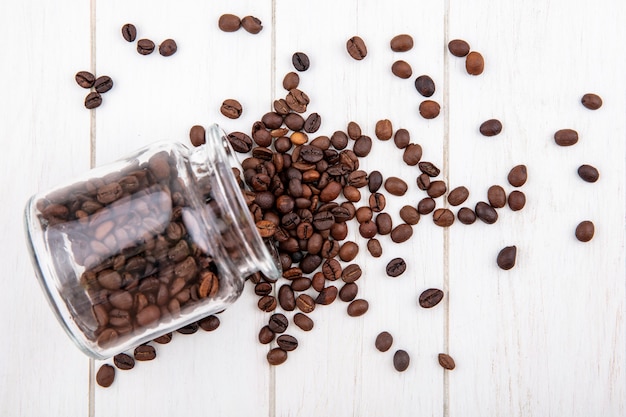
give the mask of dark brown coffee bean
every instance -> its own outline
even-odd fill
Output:
[[[422,75],[417,77],[415,81],[415,87],[419,94],[425,97],[431,97],[435,92],[435,84],[431,77],[427,75]]]
[[[416,181],[417,185],[420,190],[427,190],[430,186],[430,177],[426,174],[422,173],[417,177]]]
[[[240,117],[243,111],[242,106],[237,100],[231,99],[226,99],[222,104],[220,108],[221,113],[228,118],[232,119],[236,119]]]
[[[410,65],[406,61],[400,60],[396,60],[392,65],[391,70],[394,75],[398,77],[404,79],[409,79],[412,75],[412,69]]]
[[[203,318],[197,322],[199,327],[204,331],[208,332],[215,331],[220,325],[220,319],[215,315],[210,315],[204,318]]]
[[[393,338],[391,334],[389,332],[383,331],[377,335],[375,342],[375,348],[381,352],[385,352],[389,350],[393,343]]]
[[[369,200],[369,207],[375,212],[380,212],[385,209],[386,204],[386,200],[384,195],[380,193],[374,193],[370,195]]]
[[[441,227],[447,227],[451,226],[454,222],[455,217],[452,211],[448,209],[444,208],[439,208],[441,209],[436,209],[433,213],[433,222],[437,225]]]
[[[387,119],[382,119],[384,120],[380,120],[376,123],[375,130],[375,134],[378,139],[383,141],[387,141],[392,137],[393,133],[393,129],[391,121]]]
[[[300,294],[296,299],[296,304],[299,310],[304,313],[311,313],[315,308],[315,301],[312,297],[307,294]]]
[[[344,243],[339,251],[339,258],[345,262],[349,262],[353,260],[358,254],[359,250],[359,246],[355,242],[349,241]]]
[[[359,36],[355,36],[347,40],[346,46],[348,53],[352,58],[356,60],[360,60],[364,59],[367,55],[367,49],[365,43]]]
[[[287,360],[288,355],[287,352],[282,349],[277,347],[270,350],[267,355],[267,360],[269,364],[275,366],[279,365],[283,363]]]
[[[92,87],[93,86],[95,81],[95,77],[94,75],[87,71],[80,71],[75,75],[75,79],[77,83],[80,87],[88,89]]]
[[[341,277],[344,282],[349,283],[357,281],[361,277],[362,273],[361,267],[356,264],[350,264],[344,268],[341,274]]]
[[[320,255],[324,258],[328,259],[337,256],[340,246],[338,242],[333,240],[327,239],[322,246],[322,251],[321,249]]]
[[[288,72],[283,79],[283,83],[282,84],[284,89],[288,91],[297,88],[299,85],[299,80],[300,82],[299,75],[295,72]]]
[[[484,70],[484,58],[479,52],[473,51],[466,56],[466,60],[465,64],[467,73],[471,75],[475,75],[476,76],[481,74]]]
[[[562,146],[571,146],[577,143],[579,138],[576,130],[570,129],[561,129],[554,134],[554,139],[557,145]]]
[[[438,289],[431,288],[424,291],[419,297],[419,303],[421,307],[426,308],[431,308],[435,306],[440,303],[444,296],[444,292]]]
[[[315,300],[316,304],[324,305],[328,305],[332,303],[337,297],[338,291],[336,287],[331,285],[322,289]]]
[[[402,350],[398,350],[394,353],[393,362],[394,368],[399,372],[404,372],[409,367],[410,363],[410,356],[406,351]]]
[[[252,34],[258,34],[263,28],[261,20],[253,16],[245,16],[245,17],[241,19],[241,26],[248,32]]]
[[[435,208],[436,207],[436,203],[433,198],[427,197],[421,200],[420,200],[417,206],[417,208],[418,212],[422,215],[426,215],[431,213]]]
[[[296,338],[290,335],[285,334],[278,337],[276,341],[279,348],[280,348],[285,351],[291,351],[295,350],[298,346],[298,342]]]
[[[475,209],[475,213],[478,218],[484,222],[488,224],[492,224],[496,222],[498,218],[498,215],[495,209],[490,205],[486,203],[481,201],[476,204]]]
[[[142,55],[147,55],[151,54],[154,50],[155,48],[155,44],[152,40],[146,39],[140,39],[137,43],[137,52]]]
[[[587,93],[581,98],[581,102],[583,106],[591,110],[595,110],[599,109],[602,105],[603,103],[601,97],[595,94],[591,93]]]
[[[373,257],[377,258],[381,256],[382,254],[382,247],[378,239],[373,238],[368,240],[367,244],[367,248],[369,252]]]
[[[586,242],[590,241],[593,237],[595,232],[595,227],[593,222],[586,220],[578,224],[575,231],[575,235],[578,240],[582,242]]]
[[[275,297],[271,296],[267,295],[269,296],[264,296],[259,299],[258,304],[258,308],[263,311],[268,312],[275,310],[277,306],[277,302]]]
[[[305,93],[298,89],[291,89],[285,98],[287,105],[294,111],[298,113],[302,113],[306,112],[307,105],[309,104],[310,100],[308,96]]]
[[[485,136],[489,137],[497,135],[502,132],[502,124],[499,120],[495,119],[491,119],[482,123],[479,128],[480,133]]]
[[[464,57],[468,55],[470,51],[470,45],[465,41],[460,39],[451,40],[448,44],[448,48],[452,55],[459,57]]]
[[[592,183],[596,182],[599,178],[599,172],[594,166],[584,164],[579,167],[577,171],[580,178],[587,182]]]
[[[454,189],[448,194],[447,199],[450,205],[457,206],[465,202],[469,196],[469,190],[463,186],[459,186]]]
[[[495,208],[501,208],[505,206],[507,201],[506,194],[505,190],[501,186],[497,185],[492,185],[494,186],[489,187],[487,195],[488,195],[488,200],[491,206]]]
[[[516,246],[509,246],[502,249],[499,253],[497,257],[497,264],[501,269],[505,270],[509,270],[515,266],[517,250]]]
[[[396,243],[402,243],[410,239],[413,233],[413,230],[411,226],[405,223],[404,223],[395,227],[391,232],[391,240]]]
[[[459,211],[458,210],[457,217],[461,223],[468,225],[473,224],[476,220],[476,216],[473,210],[467,207],[463,207]]]
[[[354,140],[358,139],[362,134],[362,131],[360,127],[357,122],[351,121],[348,123],[347,130],[348,137]]]
[[[301,72],[305,71],[309,68],[310,64],[310,62],[309,58],[305,53],[301,52],[297,52],[292,55],[292,63],[294,67],[296,70]]]
[[[268,321],[268,326],[271,331],[278,334],[283,333],[287,329],[289,324],[288,320],[286,316],[280,313],[276,313],[271,316]]]
[[[388,276],[393,277],[397,277],[401,275],[401,274],[405,272],[407,266],[405,261],[401,258],[394,258],[387,264],[386,268],[386,272]]]
[[[356,140],[353,146],[353,152],[359,157],[366,157],[370,153],[372,145],[372,141],[370,137],[365,135],[362,135]]]
[[[409,225],[414,225],[418,223],[420,219],[420,215],[416,208],[412,206],[406,205],[401,208],[399,213],[400,217],[403,221]]]
[[[441,366],[445,369],[448,370],[453,370],[455,367],[455,362],[452,357],[446,354],[442,353],[441,352],[438,356],[438,361],[440,365]]]
[[[198,331],[199,327],[199,325],[195,322],[184,326],[176,330],[179,333],[185,335],[189,335],[194,334]]]
[[[401,34],[393,37],[390,42],[390,47],[392,51],[397,52],[406,52],[412,49],[414,44],[413,39],[410,35],[406,34]]]
[[[425,100],[420,103],[419,108],[419,112],[422,117],[426,119],[434,119],[439,115],[440,111],[440,105],[436,102],[432,100]]]
[[[292,311],[295,309],[296,305],[294,291],[289,285],[285,284],[280,287],[278,294],[278,302],[283,310],[288,311]]]
[[[508,199],[508,204],[510,209],[514,211],[519,211],[525,206],[526,200],[525,194],[522,191],[514,190],[509,194]]]
[[[258,339],[261,344],[267,344],[271,343],[274,339],[275,337],[275,333],[266,325],[267,326],[263,326],[259,332]]]
[[[373,193],[377,192],[380,188],[382,184],[383,180],[382,174],[378,171],[372,171],[367,178],[368,188],[371,193]]]
[[[88,109],[94,109],[98,107],[102,104],[102,98],[100,94],[100,93],[93,91],[95,92],[90,92],[85,98],[84,102],[84,106]]]
[[[158,337],[153,340],[155,343],[162,344],[166,344],[170,343],[173,337],[173,336],[172,332],[170,332]]]
[[[269,112],[265,114],[264,114],[261,120],[264,125],[265,125],[267,129],[276,129],[280,128],[283,123],[283,116],[275,112]]]
[[[527,180],[527,169],[525,165],[517,165],[511,169],[507,177],[510,184],[515,187],[519,187],[525,184]]]
[[[96,382],[101,386],[105,388],[111,386],[114,381],[115,377],[115,368],[108,364],[103,364],[99,369],[96,375]]]
[[[235,15],[231,14],[224,14],[219,17],[218,21],[218,25],[219,29],[225,32],[233,32],[238,30],[241,26],[241,21],[239,17]]]
[[[391,194],[397,196],[401,196],[405,194],[408,189],[407,183],[403,180],[397,177],[392,177],[387,178],[384,183],[385,189]]]
[[[135,360],[140,361],[148,361],[152,360],[156,358],[156,351],[153,346],[149,345],[140,345],[134,349],[134,356]]]
[[[177,46],[176,42],[172,39],[165,39],[159,46],[159,54],[165,57],[169,57],[177,52]]]
[[[331,137],[330,139],[331,143],[335,149],[340,150],[344,149],[347,146],[349,138],[348,137],[344,132],[340,131],[335,131]]]
[[[191,142],[194,147],[197,147],[206,143],[206,131],[204,127],[199,125],[194,125],[190,130],[189,136]]]
[[[394,136],[394,142],[395,146],[399,149],[403,149],[407,147],[409,145],[410,141],[410,134],[407,129],[402,128],[397,130]]]
[[[121,29],[122,35],[124,39],[128,42],[134,42],[136,38],[137,32],[136,27],[132,24],[128,23],[124,25],[123,25]]]
[[[358,286],[357,284],[353,282],[349,282],[344,285],[339,292],[339,299],[345,302],[350,302],[354,300],[355,299],[358,292]]]
[[[342,268],[340,262],[335,259],[331,258],[326,260],[322,266],[322,272],[327,280],[331,281],[335,281],[341,277]]]
[[[347,308],[348,315],[352,317],[356,317],[361,316],[367,312],[369,308],[369,304],[367,300],[361,299],[358,299],[351,301]]]
[[[124,353],[120,353],[120,354],[114,356],[113,360],[115,365],[118,369],[125,370],[129,370],[133,368],[135,364],[135,360],[130,356]]]
[[[387,235],[391,233],[393,228],[393,224],[391,216],[387,213],[381,213],[376,216],[375,221],[378,233],[378,234],[383,235]]]
[[[306,277],[299,277],[301,278],[294,279],[290,285],[293,291],[305,291],[311,287],[311,279],[310,279]]]
[[[321,116],[317,113],[311,113],[307,118],[304,124],[304,131],[308,133],[313,133],[317,132],[321,125],[322,120]]]
[[[350,202],[356,202],[360,201],[361,197],[361,195],[360,191],[356,187],[349,185],[344,187],[343,192],[344,197]]]
[[[312,330],[314,326],[314,322],[309,317],[302,313],[296,313],[293,318],[293,320],[296,325],[297,326],[304,331],[308,331]]]
[[[233,132],[229,134],[228,133],[227,138],[231,146],[235,152],[242,153],[248,153],[252,149],[253,143],[251,138],[246,134],[242,132]],[[258,147],[254,149],[259,149]]]
[[[431,177],[437,177],[440,173],[440,169],[436,167],[433,163],[425,161],[422,161],[418,163],[419,170]]]
[[[447,187],[444,181],[438,180],[436,181],[432,181],[430,184],[429,188],[427,190],[427,194],[432,198],[437,198],[445,194],[447,190]]]

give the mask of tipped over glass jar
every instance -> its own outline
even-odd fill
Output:
[[[68,334],[82,351],[95,358],[105,359],[229,307],[240,296],[247,276],[260,272],[269,279],[277,279],[281,273],[275,247],[261,238],[245,201],[237,161],[223,132],[216,124],[206,130],[206,144],[191,149],[179,143],[162,142],[151,145],[111,164],[94,169],[68,183],[31,197],[24,211],[27,239],[36,273],[53,311]]]

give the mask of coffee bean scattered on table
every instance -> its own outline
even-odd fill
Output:
[[[579,139],[578,132],[572,129],[562,129],[557,131],[554,135],[554,139],[557,145],[562,146],[571,146],[577,143]]]
[[[248,32],[252,34],[258,34],[263,28],[261,20],[253,16],[246,16],[241,19],[241,27]]]
[[[218,21],[218,25],[219,29],[225,32],[234,32],[238,30],[241,26],[241,21],[239,17],[233,14],[224,14],[219,17]]]
[[[413,38],[407,34],[401,34],[393,37],[390,42],[390,47],[392,51],[397,52],[406,52],[412,49],[414,44]]]
[[[526,183],[527,179],[527,167],[522,164],[516,166],[511,169],[509,173],[507,178],[510,184],[515,187],[520,187]]]
[[[419,303],[421,307],[426,308],[431,308],[435,306],[440,303],[444,296],[444,292],[438,289],[432,288],[426,290],[420,294],[419,299]]]
[[[398,77],[404,79],[409,79],[412,75],[412,69],[410,65],[406,61],[402,60],[396,60],[392,65],[391,70],[394,75]]]
[[[295,69],[298,71],[302,72],[308,70],[310,66],[310,62],[309,58],[305,53],[301,52],[297,52],[292,55],[292,63]]]
[[[578,224],[575,231],[575,235],[578,240],[582,242],[588,242],[594,237],[595,231],[595,227],[592,221],[586,220]]]
[[[484,70],[484,58],[479,52],[473,51],[467,54],[465,64],[467,73],[476,76],[482,74]]]
[[[593,166],[587,164],[583,164],[578,168],[577,172],[581,179],[587,182],[592,183],[596,182],[599,178],[599,171]]]
[[[409,367],[410,363],[410,357],[408,353],[404,350],[398,350],[394,353],[393,362],[394,368],[399,372],[404,372]]]
[[[506,270],[510,270],[515,266],[516,260],[517,251],[517,247],[513,245],[514,246],[508,246],[502,249],[499,253],[497,257],[497,264],[501,269]]]
[[[121,29],[122,35],[124,39],[128,42],[134,42],[136,38],[137,34],[137,32],[136,27],[132,24],[128,23],[124,25],[123,25]]]
[[[388,332],[384,331],[380,333],[376,336],[375,343],[375,347],[381,352],[385,352],[389,350],[393,343],[393,339],[392,335]]]
[[[97,92],[102,94],[107,92],[112,89],[113,85],[113,83],[112,79],[108,76],[104,75],[97,78],[94,82],[93,86],[96,91]]]
[[[503,127],[500,121],[496,119],[490,119],[480,124],[479,130],[481,134],[488,137],[495,136],[501,133]]]
[[[439,115],[440,111],[440,105],[436,102],[432,100],[425,100],[420,103],[419,108],[419,112],[422,117],[426,119],[434,119]]]
[[[407,265],[403,258],[398,258],[393,259],[389,261],[386,267],[386,272],[388,276],[393,277],[397,277],[404,273],[406,269]]]
[[[234,99],[225,99],[220,108],[221,113],[228,118],[232,119],[236,119],[240,117],[243,111],[242,104],[241,106],[240,102]]]
[[[172,39],[165,39],[159,46],[159,52],[161,56],[167,57],[171,56],[177,52],[177,46],[176,42]]]
[[[356,60],[360,60],[364,59],[367,55],[367,48],[365,42],[359,36],[355,36],[347,40],[346,46],[348,53],[352,58]]]
[[[422,75],[417,77],[415,81],[415,87],[419,94],[425,97],[431,97],[435,92],[435,84],[431,77],[427,75]]]
[[[592,93],[588,93],[583,95],[582,99],[581,97],[581,102],[585,108],[592,110],[596,110],[599,109],[602,105],[603,103],[601,97],[596,94]]]
[[[148,39],[140,39],[137,43],[137,52],[142,55],[149,55],[153,52],[155,48],[155,44],[152,40]]]
[[[453,358],[447,354],[441,352],[438,356],[438,361],[441,366],[445,369],[447,370],[451,370],[455,369],[455,362]]]
[[[101,386],[105,388],[111,386],[114,381],[115,377],[115,368],[108,364],[103,364],[99,369],[96,375],[96,382]]]
[[[453,39],[448,44],[448,49],[453,56],[460,57],[464,57],[468,55],[470,51],[470,45],[466,41],[459,39]]]
[[[125,370],[129,370],[135,367],[135,360],[130,356],[124,353],[120,353],[120,354],[114,356],[113,360],[115,365],[118,369]]]
[[[75,79],[77,83],[80,87],[88,89],[92,87],[94,84],[95,80],[95,76],[91,73],[87,71],[80,71],[75,75]]]

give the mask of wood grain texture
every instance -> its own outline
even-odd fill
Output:
[[[89,5],[32,3],[12,4],[0,17],[0,33],[23,33],[0,65],[5,87],[0,99],[3,188],[11,199],[1,206],[3,239],[0,243],[8,290],[0,292],[0,328],[8,340],[0,346],[0,415],[40,416],[205,415],[240,416],[561,416],[623,416],[626,396],[625,260],[624,256],[626,147],[626,59],[619,45],[626,36],[624,5],[614,0],[600,0],[592,6],[563,0],[507,2],[489,0],[430,2],[391,0],[386,2],[281,0],[220,2],[112,1],[96,1],[92,24]],[[92,157],[99,166],[158,139],[186,142],[191,125],[217,122],[227,131],[249,131],[252,123],[272,108],[272,100],[286,96],[281,84],[295,51],[306,52],[311,60],[311,69],[300,74],[300,88],[312,99],[307,112],[323,116],[319,134],[330,135],[355,120],[373,140],[372,152],[360,167],[407,179],[409,190],[404,197],[387,196],[387,209],[395,225],[401,222],[398,211],[405,204],[415,205],[425,194],[416,188],[417,167],[406,167],[392,141],[378,141],[373,131],[377,120],[390,119],[395,129],[405,127],[424,150],[423,159],[437,164],[450,188],[464,184],[470,191],[467,207],[485,199],[489,185],[498,184],[512,192],[505,176],[513,165],[528,165],[527,205],[520,213],[501,208],[496,225],[455,223],[448,231],[435,226],[430,215],[422,217],[410,242],[395,244],[383,235],[384,256],[376,260],[368,254],[355,224],[350,223],[348,239],[362,246],[355,262],[363,267],[358,296],[371,302],[365,317],[348,318],[344,302],[318,307],[311,314],[316,328],[306,333],[291,324],[288,331],[301,342],[285,364],[271,368],[264,359],[269,347],[257,343],[258,330],[268,321],[249,285],[238,302],[219,316],[222,324],[216,332],[174,336],[172,344],[157,345],[158,359],[118,373],[112,388],[96,387],[88,359],[74,348],[55,321],[34,279],[20,219],[27,197],[88,169]],[[93,118],[81,105],[85,92],[74,83],[73,74],[90,66],[92,45],[97,75],[110,75],[116,83]],[[121,37],[120,27],[130,21],[138,27],[138,38],[175,39],[180,47],[174,57],[142,56]],[[442,115],[428,122],[417,114],[421,98],[412,85],[416,75],[430,74],[438,88],[432,99],[442,104]],[[461,37],[486,58],[485,72],[476,78],[465,73],[464,60],[448,54],[446,42]],[[220,32],[216,20],[223,12],[260,17],[265,29],[259,34]],[[499,270],[494,261],[500,248],[514,243],[518,247],[517,265],[510,271]],[[428,310],[417,306],[418,294],[431,287],[447,290],[442,304]],[[368,45],[368,57],[358,62],[347,56],[345,41],[358,34]],[[560,128],[575,128],[582,138],[574,147],[556,147],[551,135]],[[596,222],[596,237],[586,245],[575,240],[574,227],[584,218]],[[237,98],[245,107],[239,120],[226,119],[218,110],[225,98]],[[408,53],[393,53],[389,40],[398,33],[412,34],[416,46]],[[502,134],[488,139],[478,133],[478,125],[488,118],[498,118],[505,124]],[[384,264],[398,255],[407,259],[408,270],[398,278],[386,277]],[[597,184],[584,183],[575,173],[581,163],[596,165],[602,174]],[[410,62],[414,75],[406,81],[393,76],[389,67],[398,58]],[[402,374],[392,368],[394,350],[405,349],[411,356],[411,366]],[[587,92],[600,93],[605,103],[599,111],[582,108],[580,97]],[[392,348],[383,354],[373,347],[376,335],[385,329],[395,337]],[[456,370],[444,371],[436,361],[439,352],[447,352],[456,360]],[[364,188],[358,206],[365,205],[370,193]]]

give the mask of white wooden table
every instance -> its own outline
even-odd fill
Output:
[[[626,411],[626,356],[624,238],[626,103],[625,2],[600,0],[594,2],[465,0],[309,1],[71,1],[4,2],[0,16],[2,40],[0,118],[2,190],[0,251],[4,274],[0,300],[0,415],[5,416],[456,416],[623,416]],[[457,223],[444,231],[425,216],[415,228],[412,241],[396,246],[384,235],[384,255],[376,261],[363,248],[357,259],[366,272],[359,282],[360,295],[370,301],[370,311],[361,318],[348,318],[342,301],[314,310],[315,329],[308,334],[289,326],[301,344],[284,365],[271,368],[264,359],[268,348],[255,340],[268,315],[259,312],[250,286],[237,304],[220,316],[222,324],[216,332],[176,336],[171,344],[158,347],[158,359],[118,373],[114,386],[104,390],[93,382],[99,365],[75,349],[53,317],[36,282],[26,247],[21,219],[24,202],[32,194],[158,139],[186,140],[190,125],[218,122],[227,130],[247,130],[284,92],[280,83],[296,50],[308,53],[312,68],[301,74],[301,87],[312,99],[309,109],[323,115],[322,133],[329,134],[355,120],[373,138],[375,121],[388,117],[396,128],[405,127],[424,148],[424,159],[441,166],[448,185],[470,188],[469,206],[486,199],[486,188],[497,183],[512,191],[505,178],[510,168],[521,163],[528,165],[527,205],[520,213],[501,208],[496,225]],[[398,208],[423,198],[414,181],[418,169],[406,167],[393,143],[377,141],[363,168],[406,178],[411,185],[405,198],[388,197],[388,211],[399,223]],[[119,35],[122,24],[134,22],[141,38],[177,40],[180,49],[173,57],[141,56]],[[112,76],[115,85],[95,112],[81,105],[86,92],[75,84],[73,74],[82,69]],[[430,122],[419,117],[414,78],[428,73],[437,83],[434,99],[442,104],[442,114]],[[486,71],[478,77],[466,75],[464,61],[447,53],[447,41],[461,37],[486,58]],[[216,21],[222,13],[258,16],[265,27],[259,35],[220,32]],[[416,297],[429,286],[446,290],[443,303],[428,311],[417,306]],[[519,247],[516,268],[500,271],[494,262],[499,249],[512,243]],[[369,54],[361,63],[350,59],[344,42],[355,34],[366,40]],[[240,120],[227,120],[218,111],[225,98],[238,98],[246,108]],[[582,139],[567,149],[555,145],[551,135],[560,128],[576,128]],[[596,237],[585,245],[574,238],[574,227],[584,218],[596,222]],[[416,45],[409,53],[392,53],[388,40],[400,33],[412,34]],[[504,130],[498,137],[486,138],[477,133],[480,122],[493,117],[503,120]],[[384,274],[385,262],[398,255],[410,264],[405,274],[393,280]],[[584,183],[575,172],[581,163],[595,164],[602,174],[597,184]],[[413,66],[414,77],[405,81],[393,76],[389,68],[395,59],[404,59]],[[398,374],[391,364],[394,349],[405,349],[412,355],[409,370]],[[605,105],[596,112],[581,107],[580,97],[589,91],[601,94]],[[394,334],[394,346],[382,354],[374,348],[374,337],[384,329]],[[446,373],[436,361],[439,352],[450,352],[458,367]],[[349,239],[365,244],[352,223]]]

